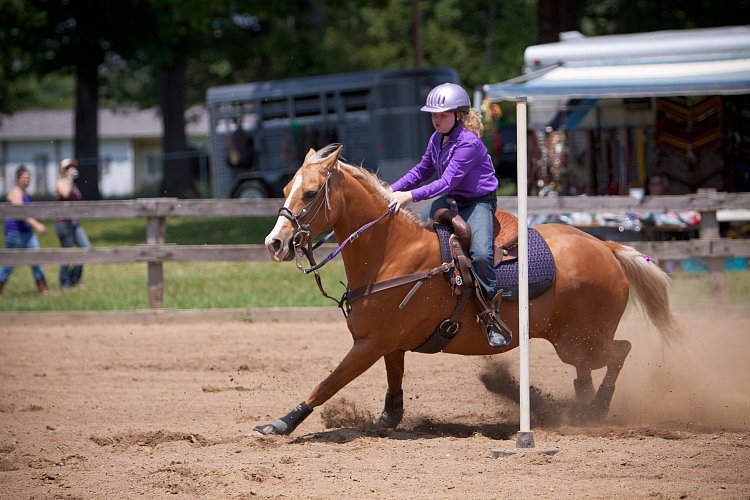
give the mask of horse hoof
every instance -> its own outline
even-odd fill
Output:
[[[401,418],[397,416],[390,415],[390,414],[383,413],[376,419],[375,424],[376,427],[382,429],[394,429],[400,424]]]
[[[595,391],[593,383],[591,379],[585,380],[574,379],[574,385],[576,400],[582,403],[591,403],[595,396]]]
[[[403,416],[403,392],[395,395],[386,393],[386,396],[384,408],[381,414],[374,424],[379,428],[395,429],[400,423]]]
[[[270,423],[262,425],[257,426],[251,431],[250,435],[253,436],[278,435],[283,434],[283,428],[275,421]]]
[[[268,435],[276,435],[276,429],[270,424],[260,426],[256,426],[249,434],[251,436],[258,437]]]
[[[602,385],[599,388],[595,397],[589,406],[589,417],[595,422],[600,422],[606,419],[609,412],[610,404],[614,392],[615,386],[606,386]]]

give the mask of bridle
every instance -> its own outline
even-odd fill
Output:
[[[304,255],[312,262],[312,251],[319,246],[325,241],[330,238],[333,233],[329,233],[326,237],[314,246],[312,246],[312,241],[313,237],[310,232],[310,226],[321,210],[325,206],[330,210],[328,195],[331,173],[328,172],[322,188],[318,191],[313,199],[302,208],[298,214],[294,214],[289,208],[285,206],[279,209],[278,216],[288,219],[294,226],[294,230],[292,238],[292,242],[295,252],[297,269],[305,271],[301,263],[300,258]]]
[[[278,211],[278,215],[287,219],[294,225],[294,231],[292,237],[292,243],[295,253],[296,267],[306,274],[313,273],[318,287],[323,296],[335,302],[342,311],[346,318],[351,311],[351,302],[370,294],[379,292],[411,283],[416,283],[400,304],[398,308],[403,309],[424,282],[434,276],[445,273],[454,267],[454,262],[444,262],[439,266],[425,271],[412,273],[367,285],[354,290],[349,290],[349,285],[341,283],[346,289],[339,300],[325,292],[318,270],[332,260],[351,242],[355,240],[365,231],[387,217],[393,215],[396,211],[396,204],[390,205],[384,214],[365,224],[351,234],[332,252],[320,263],[316,263],[313,253],[315,249],[333,236],[333,231],[313,245],[312,241],[314,237],[309,230],[312,223],[325,207],[326,218],[330,211],[329,194],[331,175],[330,170],[327,175],[323,186],[309,203],[304,206],[298,214],[294,214],[289,208],[283,207]],[[303,257],[307,257],[310,267],[306,269],[302,262]]]
[[[386,217],[395,213],[395,205],[390,206],[384,214],[359,228],[348,237],[320,263],[316,263],[314,256],[314,250],[327,241],[334,235],[333,231],[329,232],[326,236],[313,245],[312,241],[315,235],[311,235],[310,227],[315,218],[320,214],[322,208],[326,208],[324,212],[327,216],[330,211],[329,190],[331,179],[331,172],[329,171],[322,187],[311,201],[302,208],[298,214],[294,214],[288,207],[283,207],[278,211],[278,215],[287,219],[294,225],[294,231],[292,237],[292,243],[295,253],[296,267],[305,274],[313,273],[320,292],[325,297],[336,302],[339,308],[347,315],[351,309],[348,300],[348,285],[341,283],[347,289],[339,300],[325,292],[318,270],[335,258],[348,244],[356,239],[365,231]],[[301,261],[303,257],[307,258],[310,267],[306,268]]]

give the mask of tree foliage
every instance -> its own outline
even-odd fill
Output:
[[[158,68],[178,56],[186,60],[187,104],[202,102],[206,88],[212,85],[350,71],[410,67],[414,62],[412,0],[298,0],[294,2],[260,2],[256,0],[225,0],[208,2],[196,0],[3,0],[0,4],[0,111],[49,106],[68,107],[72,100],[70,81],[82,54],[102,55],[99,71],[102,104],[152,106],[158,103]],[[750,15],[750,0],[712,0],[651,2],[647,0],[440,0],[428,1],[417,1],[422,20],[423,66],[455,66],[467,88],[519,75],[525,47],[564,30],[577,29],[590,36],[607,34],[736,24]],[[92,27],[83,33],[73,10],[76,5],[96,16]],[[542,35],[542,28],[552,35]]]
[[[98,105],[151,107],[158,104],[165,115],[165,156],[185,149],[184,107],[203,102],[206,89],[214,85],[352,71],[411,67],[419,59],[422,65],[456,67],[466,88],[517,76],[521,71],[525,46],[554,40],[558,32],[575,29],[590,35],[729,25],[748,18],[750,0],[647,1],[643,0],[298,0],[291,2],[264,2],[249,0],[0,0],[0,113],[26,108],[69,107],[74,102],[77,109],[76,144],[77,154],[97,156],[96,129],[90,122]],[[183,195],[187,187],[184,164],[165,176],[164,194]],[[417,58],[414,33],[421,34]]]

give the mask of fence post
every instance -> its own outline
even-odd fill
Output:
[[[709,284],[711,296],[721,303],[725,302],[726,292],[725,285],[724,262],[723,257],[706,257],[707,268],[709,275]],[[704,240],[718,240],[720,237],[720,232],[716,209],[712,207],[711,209],[701,212],[701,220],[699,230],[699,239]],[[717,193],[715,189],[699,189],[698,193],[708,198]]]
[[[163,264],[161,260],[158,261],[148,261],[148,282],[149,308],[163,308]],[[147,218],[147,244],[151,245],[156,244],[163,244],[165,240],[166,224],[166,217],[162,215],[149,215]]]

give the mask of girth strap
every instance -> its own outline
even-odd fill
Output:
[[[427,341],[412,351],[423,353],[434,353],[441,352],[459,332],[461,328],[460,319],[464,313],[466,308],[475,294],[475,282],[471,270],[471,260],[462,253],[457,239],[451,238],[451,245],[454,261],[459,269],[454,278],[454,293],[460,295],[459,301],[450,317],[442,321]]]
[[[473,294],[466,289],[460,296],[459,301],[450,318],[443,320],[426,342],[412,351],[423,353],[437,353],[442,351],[452,340],[461,329],[461,325],[459,321],[471,299]]]

